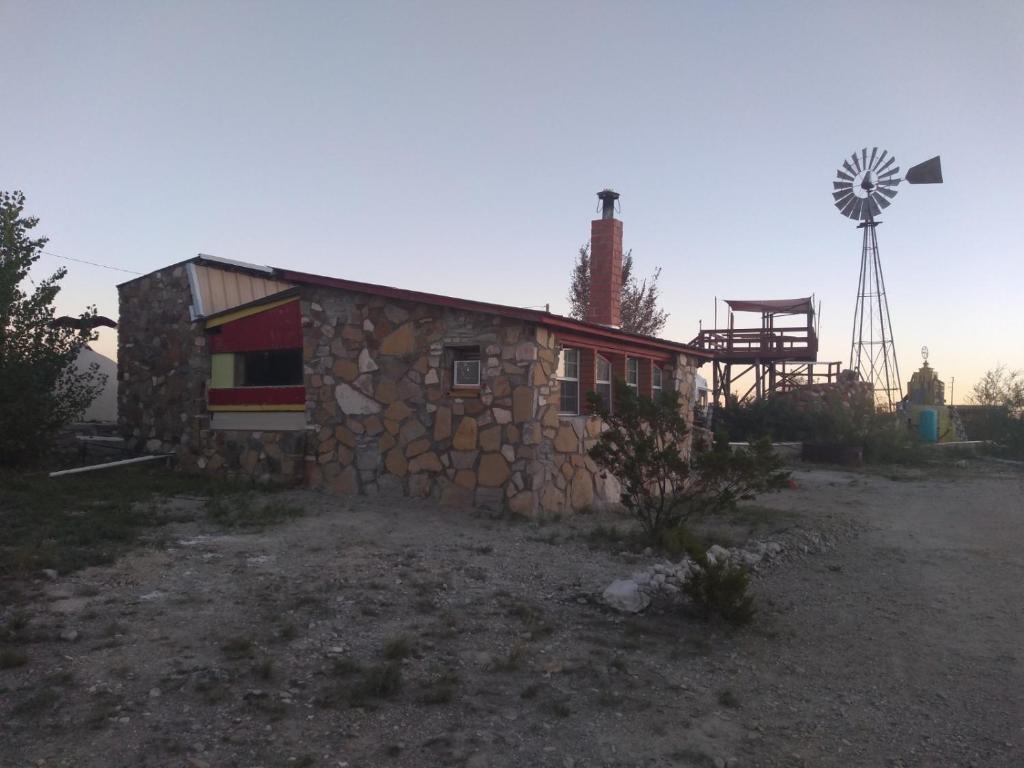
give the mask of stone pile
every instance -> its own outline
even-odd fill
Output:
[[[637,613],[647,608],[655,598],[674,600],[680,599],[683,586],[692,573],[701,567],[691,558],[685,557],[678,562],[662,561],[632,574],[627,578],[614,580],[602,593],[602,601],[613,609],[627,613]],[[729,548],[713,545],[707,549],[707,557],[711,563],[722,562],[741,566],[750,571],[761,572],[789,557],[824,553],[832,550],[836,544],[827,535],[811,531],[798,531],[784,535],[781,540],[751,542],[743,548]]]

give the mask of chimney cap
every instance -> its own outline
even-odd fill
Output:
[[[598,198],[601,200],[602,216],[603,219],[610,219],[614,218],[614,212],[615,202],[620,196],[620,194],[609,188],[605,188],[597,193]]]

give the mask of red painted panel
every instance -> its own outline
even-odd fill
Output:
[[[300,306],[297,300],[277,307],[227,323],[219,327],[220,333],[210,333],[211,352],[218,353],[303,348]]]
[[[292,405],[305,403],[305,386],[289,386],[287,387],[253,387],[231,388],[211,388],[208,392],[209,404],[214,406],[233,405]]]

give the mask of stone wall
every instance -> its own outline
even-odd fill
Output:
[[[120,397],[123,428],[147,451],[177,452],[182,468],[302,484],[334,492],[431,498],[446,506],[469,506],[530,516],[563,514],[617,503],[620,488],[613,477],[600,471],[585,454],[601,432],[597,417],[559,415],[558,340],[552,332],[535,324],[493,315],[325,288],[303,287],[301,301],[307,429],[299,432],[210,430],[204,392],[210,375],[210,359],[201,325],[188,321],[189,289],[183,268],[174,267],[121,286],[122,310]],[[478,349],[481,362],[480,389],[455,389],[451,380],[453,355]],[[684,412],[692,418],[693,365],[681,355],[666,371],[665,385],[682,390]]]
[[[198,436],[196,418],[206,412],[204,383],[208,375],[210,360],[202,328],[191,323],[189,309],[191,298],[185,267],[179,265],[155,272],[119,286],[118,369],[118,422],[131,450],[138,452],[172,452],[193,447]]]
[[[408,495],[433,498],[446,505],[503,509],[507,506],[527,515],[535,511],[535,468],[544,420],[551,421],[553,407],[546,404],[556,360],[549,333],[524,322],[430,305],[388,301],[376,296],[318,289],[303,300],[303,314],[310,320],[306,333],[307,414],[311,425],[311,449],[306,462],[306,480],[310,485],[348,493]],[[482,380],[479,390],[454,390],[450,378],[453,354],[460,348],[479,348]]]
[[[119,286],[118,371],[118,424],[132,452],[175,453],[179,468],[286,483],[301,480],[304,467],[306,432],[211,431],[205,392],[211,371],[211,360],[202,323],[192,323],[189,309],[192,299],[185,267],[180,265],[155,272]]]

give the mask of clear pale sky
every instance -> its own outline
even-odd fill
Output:
[[[664,336],[686,342],[713,322],[714,298],[787,298],[815,293],[822,302],[822,359],[847,361],[860,251],[859,230],[832,207],[831,182],[843,157],[862,146],[887,148],[904,168],[941,153],[945,185],[901,187],[878,232],[903,380],[919,365],[922,344],[947,385],[955,375],[957,402],[981,373],[998,362],[1024,368],[1024,258],[1024,2],[724,2],[604,3],[24,2],[0,0],[0,70],[5,73],[4,115],[0,121],[0,188],[23,190],[53,253],[144,272],[203,253],[520,306],[545,304],[562,313],[574,251],[588,238],[600,187],[620,191],[626,241],[642,274],[662,266],[663,303],[672,315]],[[131,275],[44,256],[37,274],[68,265],[60,309],[73,314],[94,302],[101,313],[117,317],[116,284]],[[97,350],[114,357],[117,338],[105,330]]]

